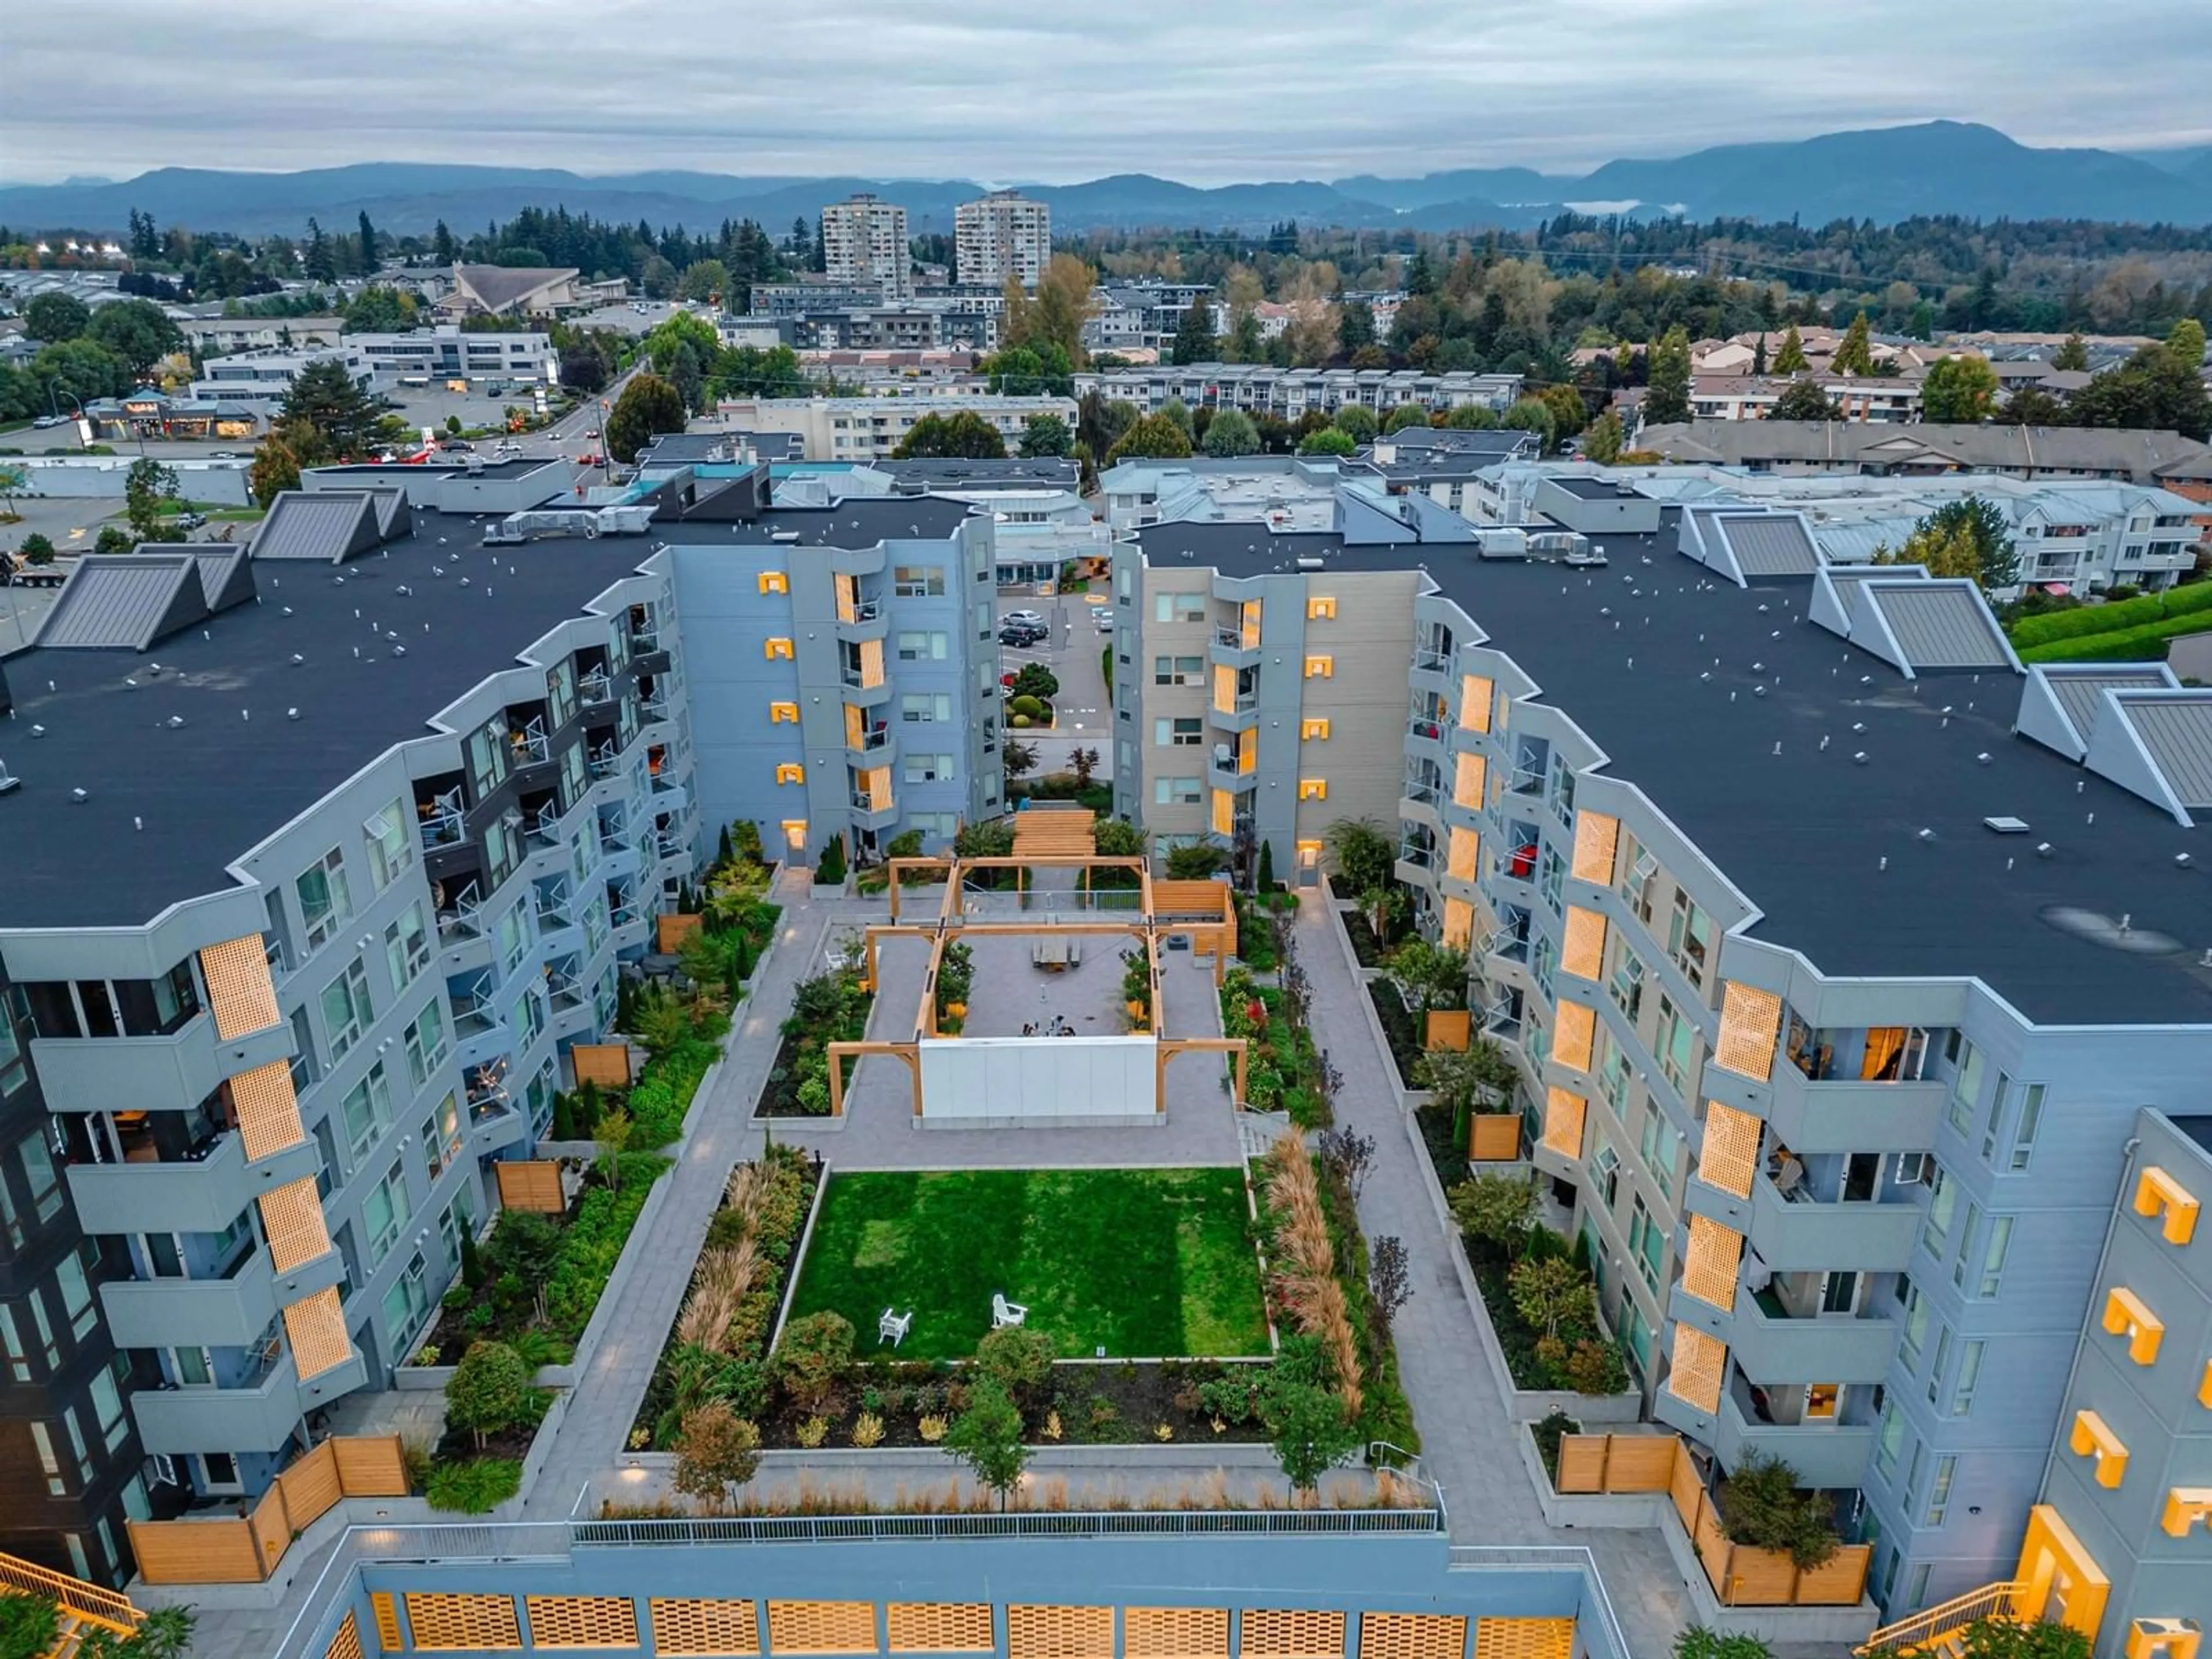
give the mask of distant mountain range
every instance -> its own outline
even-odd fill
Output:
[[[1845,216],[1889,222],[1922,214],[2212,224],[2212,147],[2130,156],[2097,149],[2031,149],[1985,125],[1938,121],[1908,126],[1831,134],[1798,142],[1726,145],[1672,159],[1613,161],[1584,175],[1547,174],[1522,167],[1456,169],[1412,178],[1251,183],[1203,189],[1138,173],[1025,191],[1052,205],[1056,230],[1161,227],[1255,230],[1290,217],[1309,225],[1442,231],[1528,226],[1571,205],[1629,206],[1637,213],[1825,222]],[[312,215],[329,228],[348,228],[363,210],[385,232],[425,234],[440,220],[463,234],[531,206],[692,228],[750,216],[777,234],[854,191],[870,190],[906,206],[914,233],[951,231],[955,206],[982,191],[973,182],[721,175],[672,169],[595,177],[555,169],[374,162],[284,174],[165,167],[126,181],[0,187],[0,222],[21,230],[121,232],[132,208],[198,229],[300,234]]]

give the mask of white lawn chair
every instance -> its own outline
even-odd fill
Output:
[[[892,1308],[886,1307],[879,1316],[878,1328],[879,1345],[887,1340],[896,1349],[909,1332],[914,1316],[912,1308],[902,1316],[895,1313]]]
[[[1018,1327],[1024,1324],[1028,1310],[1025,1304],[1010,1304],[1000,1292],[994,1292],[993,1299],[993,1322],[994,1329]]]

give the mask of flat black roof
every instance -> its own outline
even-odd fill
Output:
[[[1580,499],[1589,500],[1640,497],[1639,492],[1623,489],[1613,481],[1580,475],[1556,476],[1547,475],[1545,481]]]
[[[0,729],[19,788],[0,797],[0,927],[81,927],[142,925],[176,902],[234,885],[224,867],[396,743],[426,734],[430,717],[651,556],[653,537],[546,540],[491,550],[478,545],[484,520],[448,518],[342,566],[264,562],[254,568],[258,598],[155,643],[146,653],[30,648],[4,659],[15,713]]]
[[[2209,1154],[2212,1154],[2212,1115],[2172,1115],[2170,1120],[2179,1132],[2195,1142]]]
[[[310,469],[315,475],[344,475],[348,484],[383,483],[395,488],[403,487],[410,473],[428,472],[452,477],[479,477],[498,478],[520,477],[558,464],[560,456],[518,457],[501,459],[481,459],[481,465],[471,467],[465,456],[421,462],[342,463]]]
[[[774,540],[780,533],[796,532],[800,544],[866,550],[886,540],[943,540],[952,535],[959,524],[976,513],[971,503],[926,495],[848,497],[832,507],[775,507],[730,520],[695,522],[690,539],[744,544]]]
[[[2012,732],[2024,681],[2010,672],[1924,674],[1915,682],[1808,619],[1808,580],[1739,590],[1674,550],[1674,534],[1599,537],[1612,562],[1600,570],[1480,556],[1470,544],[1345,548],[1334,535],[1264,536],[1250,525],[1159,525],[1141,532],[1148,560],[1172,566],[1183,545],[1231,576],[1292,568],[1304,553],[1340,571],[1423,568],[1608,757],[1604,772],[1638,786],[1762,913],[1749,936],[1800,951],[1827,976],[1976,976],[2039,1024],[2212,1024],[2212,973],[2196,965],[2212,940],[2212,842],[2139,798]],[[2164,934],[2172,950],[2114,949],[2092,937],[2107,930],[2062,926],[2066,909],[2129,921],[2137,948]],[[2026,820],[2027,834],[2000,835],[1983,824],[1991,816]]]

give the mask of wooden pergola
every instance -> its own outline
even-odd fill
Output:
[[[878,945],[885,938],[927,939],[931,949],[911,1039],[832,1042],[828,1047],[832,1116],[843,1115],[845,1060],[873,1054],[897,1057],[911,1072],[914,1116],[922,1116],[921,1042],[943,1040],[938,1024],[936,989],[946,949],[965,936],[1121,935],[1143,941],[1150,981],[1152,1033],[1157,1042],[1155,1110],[1164,1114],[1166,1064],[1179,1054],[1214,1053],[1232,1056],[1235,1108],[1243,1109],[1248,1042],[1241,1037],[1167,1037],[1161,1030],[1164,1006],[1160,952],[1165,938],[1187,936],[1194,952],[1212,954],[1215,987],[1220,988],[1236,939],[1236,915],[1230,889],[1212,881],[1153,881],[1146,857],[1096,854],[1092,817],[1089,812],[1056,811],[1021,814],[1017,820],[1017,848],[1024,845],[1021,825],[1031,817],[1049,822],[1050,833],[1031,841],[1036,850],[1008,856],[893,858],[887,862],[891,921],[864,928],[863,983],[872,992],[878,988]],[[1138,908],[1115,915],[1094,912],[1080,920],[989,920],[968,910],[966,878],[969,872],[1012,868],[1017,872],[1016,895],[1024,894],[1023,873],[1031,867],[1081,869],[1083,902],[1089,904],[1092,869],[1131,870],[1137,875]],[[902,920],[902,889],[908,872],[941,877],[945,888],[935,915],[927,920]],[[1050,842],[1065,850],[1044,850]]]

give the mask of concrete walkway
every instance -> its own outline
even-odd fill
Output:
[[[1395,1334],[1403,1383],[1422,1437],[1424,1471],[1443,1488],[1455,1543],[1476,1545],[1572,1544],[1593,1550],[1633,1655],[1662,1656],[1689,1619],[1689,1596],[1658,1533],[1650,1530],[1553,1528],[1545,1522],[1516,1441],[1519,1434],[1487,1361],[1448,1252],[1457,1245],[1444,1237],[1425,1191],[1401,1112],[1392,1073],[1364,1012],[1366,994],[1337,938],[1325,894],[1303,896],[1295,933],[1297,953],[1311,986],[1310,1026],[1315,1041],[1337,1066],[1342,1080],[1334,1103],[1337,1122],[1373,1137],[1376,1149],[1357,1206],[1367,1238],[1395,1235],[1407,1249],[1415,1295],[1396,1318]]]

